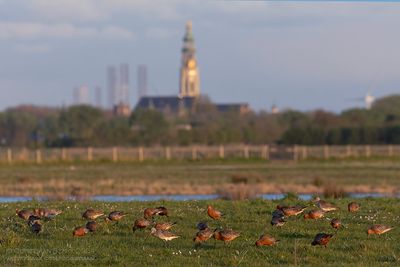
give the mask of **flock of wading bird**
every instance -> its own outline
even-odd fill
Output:
[[[164,216],[168,217],[168,210],[164,207],[158,207],[156,208],[146,208],[143,213],[143,218],[135,220],[133,227],[133,232],[139,229],[143,229],[150,228],[151,235],[165,241],[169,241],[181,237],[169,231],[176,223],[168,222],[155,222],[155,216]],[[43,228],[43,222],[53,219],[63,211],[54,209],[40,208],[31,210],[26,209],[22,210],[16,210],[16,214],[21,218],[27,221],[33,233],[39,234]],[[226,244],[234,240],[240,236],[240,233],[231,229],[224,229],[218,228],[214,230],[210,228],[206,222],[198,222],[197,227],[198,231],[193,239],[196,245],[203,243],[212,238],[222,241]],[[300,205],[288,206],[278,205],[272,213],[271,225],[274,227],[282,227],[286,222],[284,217],[296,216],[301,214],[309,207]],[[85,236],[87,233],[96,231],[98,226],[96,219],[106,216],[104,212],[90,208],[83,212],[82,217],[88,221],[84,227],[76,227],[73,231],[73,236],[80,237]],[[325,213],[334,211],[339,208],[334,205],[316,197],[315,202],[318,209],[313,209],[304,214],[304,219],[309,219],[314,220],[323,218]],[[320,245],[326,247],[330,240],[335,234],[318,233],[310,245]],[[380,235],[393,229],[394,228],[381,224],[377,224],[367,228],[367,235],[375,234]],[[263,234],[255,243],[256,246],[271,246],[280,241],[268,234]],[[105,223],[121,221],[127,214],[121,211],[112,211],[104,219]],[[223,213],[208,204],[207,211],[208,216],[215,220],[219,220],[223,218]],[[348,203],[348,211],[352,213],[359,211],[361,205],[355,202]],[[337,218],[333,218],[330,223],[332,227],[337,231],[342,225],[341,220]]]

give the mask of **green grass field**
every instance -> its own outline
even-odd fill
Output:
[[[285,192],[308,193],[321,192],[324,187],[334,184],[350,192],[379,192],[392,193],[400,190],[400,166],[397,161],[389,160],[337,161],[309,161],[296,163],[290,162],[268,162],[249,160],[247,161],[174,162],[114,163],[83,163],[28,165],[0,165],[0,195],[23,196],[56,196],[109,194],[126,195],[159,194],[211,194],[216,193],[218,187],[230,186],[236,178],[245,178],[247,184],[257,187],[264,193],[276,193]]]
[[[302,217],[288,218],[287,224],[280,229],[272,228],[269,223],[272,211],[278,203],[312,205],[295,199],[286,199],[279,202],[258,200],[248,201],[225,201],[151,202],[108,203],[96,202],[33,202],[6,204],[0,204],[0,225],[1,229],[0,258],[0,265],[60,266],[79,265],[89,265],[108,266],[113,265],[136,266],[260,266],[277,265],[320,266],[400,266],[400,199],[365,199],[357,200],[362,206],[361,210],[354,214],[348,213],[346,208],[351,199],[331,200],[340,207],[340,211],[328,213],[326,219],[315,221],[305,221]],[[142,212],[145,207],[155,207],[165,205],[170,211],[170,220],[178,223],[173,231],[182,237],[172,241],[165,246],[163,242],[143,231],[132,232],[133,221],[142,216]],[[108,225],[102,224],[98,232],[80,238],[72,237],[72,231],[75,226],[84,225],[85,221],[81,218],[81,214],[88,206],[106,211],[119,210],[131,213],[117,225]],[[211,227],[228,227],[241,232],[241,236],[229,245],[218,242],[214,248],[214,241],[210,240],[202,246],[195,248],[192,239],[196,232],[196,223],[206,219]],[[64,213],[60,215],[54,220],[45,223],[43,232],[37,236],[30,232],[26,223],[15,215],[15,208],[32,208],[42,206],[62,209]],[[327,218],[337,217],[343,221],[344,227],[338,231],[327,247],[314,247],[309,244],[318,232],[334,233]],[[281,240],[276,246],[256,248],[254,244],[259,235],[266,232]],[[367,236],[366,229],[374,223],[381,223],[396,227],[392,231],[380,236]],[[221,222],[213,222],[206,214],[206,204],[212,204],[227,215]],[[157,220],[168,220],[159,216]]]

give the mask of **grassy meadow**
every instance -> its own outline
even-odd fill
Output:
[[[105,203],[101,202],[71,202],[65,201],[0,204],[0,226],[2,230],[0,238],[0,265],[54,266],[87,265],[109,266],[113,265],[136,266],[267,266],[272,265],[305,266],[400,266],[400,260],[400,199],[364,199],[356,200],[363,206],[358,213],[348,213],[346,208],[351,199],[329,200],[340,207],[339,211],[328,213],[324,219],[314,221],[304,220],[301,216],[287,218],[288,222],[280,230],[270,226],[271,213],[278,203],[291,204],[305,204],[311,207],[312,203],[302,201],[293,198],[279,201],[254,200],[248,201],[226,201],[148,202]],[[165,245],[162,241],[150,235],[148,230],[132,232],[133,221],[142,216],[143,208],[165,205],[170,211],[170,218],[156,217],[158,221],[172,220],[178,223],[172,231],[181,237]],[[121,210],[130,214],[117,224],[106,224],[100,219],[101,225],[98,231],[79,238],[71,236],[73,228],[85,224],[85,220],[81,218],[81,214],[88,206],[106,211]],[[228,245],[219,242],[214,247],[214,241],[210,240],[200,247],[195,247],[192,240],[196,232],[196,223],[205,220],[212,227],[226,227],[241,232],[241,236]],[[31,233],[26,223],[15,215],[15,208],[32,208],[45,206],[65,211],[54,220],[45,223],[43,232],[38,235]],[[329,226],[329,219],[334,217],[340,218],[345,226],[336,233],[327,248],[321,247],[314,247],[310,245],[315,235],[320,232],[331,233],[336,232]],[[257,247],[254,244],[259,235],[266,232],[281,240],[275,247]],[[381,236],[367,236],[366,231],[369,226],[376,223],[382,223],[396,228]],[[211,204],[226,214],[224,220],[215,222],[206,215],[206,204]]]
[[[86,196],[103,194],[132,195],[165,194],[213,194],[239,183],[244,183],[249,187],[255,188],[261,193],[279,193],[284,192],[307,193],[321,193],[327,187],[334,185],[341,190],[349,192],[375,192],[392,193],[400,190],[400,166],[398,160],[382,159],[372,160],[326,161],[283,162],[268,162],[257,160],[178,162],[171,161],[151,162],[130,162],[113,163],[109,162],[77,163],[78,162],[44,164],[40,165],[28,164],[0,165],[0,196],[53,196],[54,198],[68,196]]]

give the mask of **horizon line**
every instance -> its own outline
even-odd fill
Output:
[[[215,0],[218,1],[223,1],[230,2],[228,1],[235,2],[327,2],[325,3],[334,2],[341,2],[345,3],[346,2],[373,3],[400,3],[400,0]]]

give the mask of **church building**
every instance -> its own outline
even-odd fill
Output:
[[[164,113],[173,114],[183,114],[193,108],[200,96],[200,76],[196,56],[196,51],[192,28],[192,23],[190,20],[186,25],[186,31],[183,40],[183,46],[181,52],[181,66],[180,70],[179,93],[175,96],[145,96],[141,97],[135,109],[135,110],[142,109],[153,109]],[[214,104],[219,112],[235,111],[241,113],[245,113],[250,110],[248,104],[244,103],[240,103],[236,104]]]

